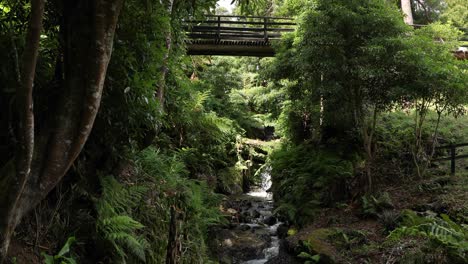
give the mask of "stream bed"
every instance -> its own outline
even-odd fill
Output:
[[[271,193],[266,192],[271,187],[270,172],[267,168],[262,174],[262,183],[260,187],[253,188],[251,192],[242,195],[232,196],[225,202],[225,209],[231,214],[231,220],[228,228],[221,228],[213,231],[211,235],[214,238],[211,247],[215,252],[220,263],[231,264],[262,264],[273,258],[279,254],[279,248],[280,240],[278,237],[278,229],[282,224],[273,213],[274,206]]]

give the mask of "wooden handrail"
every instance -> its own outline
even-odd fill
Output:
[[[457,148],[458,147],[463,147],[468,146],[468,143],[462,143],[458,144],[452,144],[441,146],[437,146],[436,149],[444,149],[453,147]]]
[[[294,20],[294,18],[288,17],[281,17],[263,16],[246,16],[228,15],[205,15],[205,17],[224,17],[237,18],[241,18],[248,19],[246,18],[259,19],[267,18],[270,19],[275,19],[290,20]]]
[[[450,160],[451,162],[451,174],[455,176],[456,168],[456,164],[455,162],[457,159],[468,158],[468,154],[461,155],[457,155],[456,153],[456,149],[461,147],[465,147],[468,146],[468,143],[460,143],[458,144],[452,144],[441,146],[436,147],[436,149],[449,149],[450,151],[450,156],[448,157],[444,157],[431,160],[434,161],[445,161]]]
[[[265,22],[253,21],[234,21],[224,20],[220,20],[221,24],[232,24],[251,25],[263,25],[264,23]],[[207,24],[211,24],[218,23],[218,20],[188,20],[190,21],[186,21],[186,23],[191,24],[203,24],[203,23]],[[268,25],[283,26],[295,26],[296,24],[297,23],[289,22],[269,22]]]
[[[218,29],[222,30],[235,31],[245,31],[262,32],[266,29],[264,28],[252,28],[232,27],[228,27],[220,26],[222,27],[212,26],[193,26],[190,30],[192,31],[190,32],[195,32],[204,31],[202,32],[208,31],[212,31]],[[268,31],[285,32],[290,32],[294,31],[294,29],[284,28],[268,28]],[[190,28],[186,28],[187,30]]]

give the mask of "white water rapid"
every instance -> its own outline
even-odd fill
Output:
[[[248,260],[241,263],[244,264],[264,264],[270,259],[278,255],[279,253],[279,239],[277,235],[277,230],[279,225],[281,225],[281,222],[277,222],[272,225],[265,225],[264,223],[267,218],[272,217],[273,203],[272,194],[266,191],[271,188],[271,168],[267,167],[261,174],[262,183],[260,187],[252,190],[251,192],[247,193],[247,195],[252,197],[261,198],[259,201],[252,204],[252,207],[259,212],[259,216],[252,220],[253,223],[244,223],[244,225],[248,225],[259,229],[267,231],[271,239],[269,246],[263,250],[263,258]]]

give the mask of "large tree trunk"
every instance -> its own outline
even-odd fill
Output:
[[[91,0],[81,1],[63,0],[63,15],[65,22],[63,26],[64,40],[64,84],[61,90],[61,94],[53,113],[47,113],[52,118],[41,127],[41,131],[36,131],[37,137],[31,164],[31,170],[27,177],[25,186],[22,190],[18,188],[10,189],[11,180],[19,177],[10,170],[2,176],[0,183],[2,190],[7,190],[19,199],[11,211],[4,211],[2,205],[8,204],[7,200],[0,198],[0,205],[2,218],[9,219],[0,226],[2,250],[0,254],[4,258],[7,252],[9,239],[14,229],[24,215],[38,204],[61,180],[81,151],[90,133],[100,105],[101,97],[108,65],[111,55],[114,33],[123,0]]]
[[[411,0],[401,0],[401,6],[402,12],[403,12],[405,16],[404,19],[405,23],[409,25],[413,25],[414,24],[413,19],[411,4]]]
[[[31,164],[33,156],[34,142],[34,125],[33,102],[33,96],[32,96],[37,59],[44,11],[44,0],[31,0],[31,13],[28,30],[26,38],[26,44],[22,58],[22,64],[20,77],[20,83],[16,93],[16,100],[18,115],[17,137],[18,145],[15,157],[15,169],[11,161],[5,168],[0,176],[0,185],[1,191],[5,193],[0,196],[0,200],[4,201],[0,206],[1,217],[0,218],[0,241],[2,241],[0,254],[4,253],[8,250],[9,241],[19,216],[16,210],[30,173]],[[4,178],[2,173],[15,174],[15,177]]]

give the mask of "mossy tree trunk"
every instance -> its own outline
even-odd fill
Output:
[[[28,64],[35,64],[35,60],[28,50],[28,45],[35,45],[36,58],[40,34],[36,32],[38,23],[36,16],[43,14],[43,0],[32,0],[32,13],[29,31],[35,31],[27,34],[34,36],[35,43],[28,43],[23,56],[23,80],[20,91],[23,96],[18,105],[18,109],[22,122],[19,127],[17,136],[22,144],[17,145],[16,169],[11,170],[12,162],[7,164],[8,168],[3,168],[0,177],[0,182],[3,194],[0,198],[0,208],[1,212],[0,233],[1,244],[0,259],[4,260],[7,254],[9,242],[15,228],[23,216],[36,206],[59,183],[81,151],[90,133],[99,108],[108,64],[111,56],[114,33],[123,0],[92,0],[78,1],[62,0],[63,23],[61,30],[64,42],[62,46],[64,71],[59,100],[51,103],[50,112],[46,114],[49,118],[40,126],[34,127],[34,116],[32,110],[32,98],[29,94],[32,90],[32,81],[30,75],[35,76],[34,68]],[[25,85],[31,85],[30,89]]]

